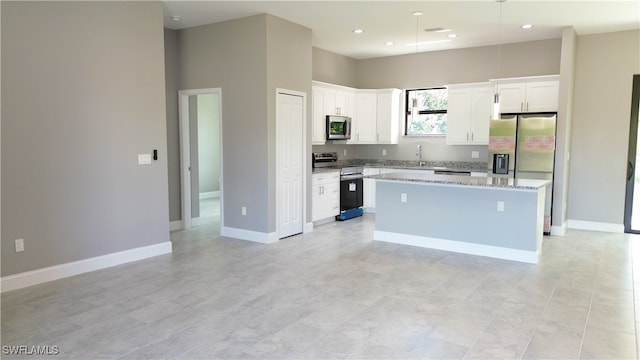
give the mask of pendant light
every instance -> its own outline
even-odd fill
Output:
[[[502,28],[502,3],[506,2],[506,0],[496,0],[499,4],[499,18],[498,41],[497,69],[497,74],[496,78],[500,77],[500,60],[501,56]],[[492,119],[497,120],[500,118],[500,96],[498,86],[498,80],[496,79],[495,84],[494,97],[493,101],[492,114]]]

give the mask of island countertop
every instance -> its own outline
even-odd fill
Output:
[[[364,177],[371,179],[389,181],[408,182],[447,185],[452,185],[482,187],[503,188],[515,190],[536,190],[551,183],[551,180],[518,179],[503,177],[488,176],[486,177],[426,174],[402,172],[396,172],[377,175],[370,175]]]

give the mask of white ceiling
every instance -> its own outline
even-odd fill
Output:
[[[419,52],[461,48],[545,39],[561,37],[562,27],[573,26],[579,35],[627,30],[640,28],[640,0],[575,0],[563,1],[541,0],[534,1],[514,0],[499,3],[494,0],[446,1],[310,1],[306,0],[272,1],[220,1],[214,0],[202,1],[164,0],[165,28],[180,29],[265,13],[289,20],[312,29],[313,46],[358,59],[397,55]],[[446,40],[448,34],[423,31],[435,27],[450,28],[458,37],[448,42],[414,47],[405,44],[419,42]],[[533,29],[523,30],[519,27],[526,23],[534,24]],[[356,35],[352,31],[357,28],[364,29],[364,34]],[[423,16],[416,17],[411,14],[417,10],[424,12]],[[384,45],[385,41],[395,41],[393,46]],[[171,20],[171,16],[180,16],[180,21]]]

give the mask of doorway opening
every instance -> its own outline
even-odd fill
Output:
[[[632,91],[632,98],[628,154],[627,171],[627,177],[624,222],[625,232],[640,234],[640,172],[636,166],[640,161],[640,155],[638,146],[639,130],[638,124],[640,108],[640,75],[634,75]]]
[[[181,195],[182,227],[186,229],[197,225],[216,225],[219,233],[223,223],[223,188],[222,133],[221,88],[209,89],[180,90],[179,94],[181,173]]]

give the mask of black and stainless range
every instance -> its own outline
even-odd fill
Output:
[[[342,221],[363,215],[363,167],[344,167],[341,169],[340,182],[340,214],[336,216],[336,219]]]

